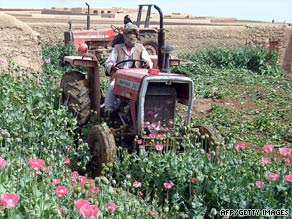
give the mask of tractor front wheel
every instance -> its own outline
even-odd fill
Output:
[[[206,152],[215,151],[217,152],[215,153],[220,153],[220,148],[218,147],[217,146],[223,142],[223,139],[221,135],[218,130],[214,127],[209,125],[196,125],[191,128],[197,129],[199,132],[199,141],[200,139],[203,146],[203,148]]]
[[[111,131],[108,126],[104,124],[99,124],[101,125],[96,125],[92,128],[90,130],[88,136],[88,144],[89,148],[94,160],[98,166],[96,175],[100,175],[102,170],[102,164],[111,163],[109,162],[114,162],[117,156],[116,146],[114,137]]]

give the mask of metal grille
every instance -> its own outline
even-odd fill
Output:
[[[173,130],[174,126],[175,112],[176,97],[176,93],[175,89],[171,88],[167,88],[166,90],[157,89],[151,90],[147,93],[145,100],[144,111],[144,127],[150,132],[165,132],[171,130]]]

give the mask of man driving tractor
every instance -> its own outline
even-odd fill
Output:
[[[110,83],[105,97],[104,108],[105,115],[109,115],[113,112],[117,110],[120,104],[120,100],[113,94],[114,82],[115,84],[114,75],[118,68],[128,68],[132,67],[137,68],[153,68],[153,63],[148,53],[143,45],[137,42],[138,37],[139,35],[139,31],[137,26],[132,24],[128,24],[125,28],[123,35],[124,39],[124,43],[119,44],[115,45],[115,46],[107,59],[105,63],[107,74],[111,76],[111,83]],[[131,61],[130,60],[141,60],[145,62],[138,61],[140,62]],[[126,62],[119,64],[116,63],[123,62],[121,61],[126,61]],[[129,60],[128,63],[126,60]]]

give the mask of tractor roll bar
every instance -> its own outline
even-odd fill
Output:
[[[84,3],[86,4],[88,8],[87,15],[87,30],[90,30],[90,7],[88,3]]]
[[[165,31],[163,27],[164,22],[163,21],[163,14],[160,8],[156,5],[154,5],[154,7],[158,12],[160,16],[160,26],[158,34],[158,68],[161,70],[163,67],[163,55],[161,51],[162,46],[165,44]]]
[[[152,6],[158,11],[160,19],[160,25],[158,35],[158,59],[157,64],[159,69],[161,70],[163,67],[163,55],[161,51],[162,46],[165,44],[165,32],[163,26],[164,22],[163,21],[163,14],[161,10],[157,5],[153,4],[140,4],[139,7],[136,24],[139,28],[140,27],[141,21],[142,10],[144,6],[147,7],[147,12],[144,27],[149,27],[149,21],[151,13],[151,8]]]

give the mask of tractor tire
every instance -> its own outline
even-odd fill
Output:
[[[116,159],[117,155],[117,151],[115,141],[115,139],[111,131],[108,126],[103,124],[104,125],[96,125],[90,129],[88,136],[88,145],[93,158],[97,165],[97,170],[96,174],[99,176],[101,174],[102,168],[102,164],[105,163],[114,162]]]
[[[150,56],[151,55],[157,55],[158,53],[158,47],[157,34],[153,33],[154,34],[149,34],[141,35],[140,38],[140,43],[143,44],[143,45],[146,49]]]
[[[91,106],[90,102],[88,84],[87,79],[85,79],[85,75],[80,72],[76,71],[71,71],[73,72],[66,72],[63,76],[61,81],[62,95],[62,100],[64,105],[68,106],[68,108],[73,114],[73,115],[77,117],[77,122],[78,126],[82,126],[84,125],[89,121],[91,113]]]
[[[206,152],[210,152],[212,150],[217,151],[215,152],[220,153],[220,148],[215,148],[215,144],[219,144],[223,142],[223,139],[219,131],[212,126],[206,125],[197,125],[192,127],[192,128],[196,128],[199,130],[200,134],[200,136],[209,136],[206,138],[204,138],[204,149]]]
[[[150,55],[157,55],[158,53],[158,46],[157,42],[153,41],[147,41],[143,43],[144,46],[146,50],[149,54]]]

